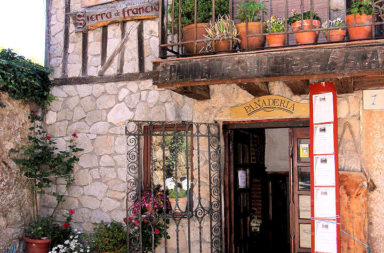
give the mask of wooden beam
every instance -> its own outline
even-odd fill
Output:
[[[88,74],[88,31],[84,31],[83,33],[82,31],[82,76],[87,76]]]
[[[265,95],[269,95],[270,93],[268,87],[268,83],[266,82],[252,83],[238,83],[237,85],[242,89],[246,91],[255,97],[263,96]]]
[[[376,79],[374,78],[365,78],[367,79],[362,78],[358,78],[353,80],[353,86],[354,90],[372,89],[379,88],[384,88],[384,77],[379,77],[381,78],[376,77]]]
[[[283,82],[291,89],[291,91],[296,95],[309,94],[309,80],[287,80]]]
[[[198,100],[205,100],[210,99],[210,91],[209,86],[195,86],[191,87],[186,87],[172,88],[171,90],[182,95]]]
[[[136,81],[153,79],[153,77],[155,73],[151,71],[150,72],[138,73],[128,73],[120,75],[108,76],[92,76],[82,77],[62,78],[58,78],[53,80],[52,82],[56,85],[58,86],[63,85],[73,85],[88,84],[109,83],[113,82],[132,81]]]
[[[354,89],[353,90],[353,85],[352,78],[342,78],[338,79],[333,79],[332,81],[334,82],[336,89],[336,90],[338,94],[353,93]]]
[[[46,32],[45,49],[45,57],[44,66],[48,68],[49,68],[50,60],[50,56],[51,32],[51,14],[52,4],[52,0],[46,0],[46,29],[45,27]]]
[[[65,7],[64,14],[65,12],[64,36],[63,49],[62,68],[62,77],[64,78],[68,77],[68,61],[69,53],[68,55],[69,47],[69,32],[70,20],[69,16],[70,10],[70,0],[65,0]]]
[[[138,51],[138,64],[139,72],[141,73],[145,72],[145,65],[144,46],[144,42],[143,25],[143,21],[139,21],[139,24],[137,29],[137,33]]]

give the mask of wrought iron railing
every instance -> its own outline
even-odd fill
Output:
[[[176,123],[131,121],[126,125],[128,170],[127,177],[128,184],[126,201],[127,207],[127,252],[133,253],[146,252],[210,252],[215,253],[222,252],[223,245],[222,232],[222,204],[221,193],[222,179],[220,167],[220,129],[218,124]]]
[[[214,37],[207,35],[206,29],[209,28],[209,23],[214,24],[220,15],[225,14],[236,23],[240,23],[239,18],[239,5],[242,0],[161,0],[161,21],[160,58],[177,57],[228,52],[236,52],[287,47],[311,44],[333,43],[360,40],[384,38],[384,0],[370,0],[374,15],[369,15],[363,22],[359,14],[350,15],[346,14],[350,8],[355,0],[334,1],[330,0],[319,1],[311,0],[255,0],[265,6],[265,11],[261,13],[259,23],[260,29],[251,28],[251,22],[245,22],[239,36],[242,42],[232,36],[233,26],[229,25],[228,34]],[[280,17],[283,21],[283,30],[271,32],[271,17]],[[266,42],[265,37],[272,35],[282,35],[283,43],[279,45],[270,41]],[[305,35],[309,33],[315,34],[315,40],[300,42],[295,37]],[[357,28],[362,28],[370,32],[367,36],[355,36],[351,33]],[[292,13],[295,9],[300,18],[294,28],[290,24]],[[213,45],[229,39],[227,50],[219,50]],[[345,35],[341,34],[338,39],[334,39],[337,30],[345,31]],[[334,27],[329,27],[337,23],[331,21],[341,18],[343,22]],[[261,40],[261,44],[255,46],[250,44],[255,40]],[[314,15],[316,12],[321,19],[320,27]],[[309,21],[305,21],[307,11],[310,16]],[[253,0],[244,0],[250,2]],[[199,31],[203,32],[202,36]]]

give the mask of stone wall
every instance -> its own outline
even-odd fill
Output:
[[[0,101],[6,105],[5,109],[0,107],[0,186],[0,251],[5,248],[10,246],[13,241],[16,243],[17,252],[21,252],[20,240],[23,236],[24,230],[24,226],[29,224],[32,218],[32,205],[31,201],[32,197],[28,187],[28,182],[21,176],[18,168],[9,157],[9,150],[23,144],[27,139],[29,124],[28,116],[30,112],[30,107],[19,100],[10,99],[7,94],[0,92]]]

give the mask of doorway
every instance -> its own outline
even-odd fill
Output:
[[[250,125],[245,128],[228,125],[224,127],[226,165],[224,179],[226,252],[233,253],[246,253],[251,252],[264,253],[285,253],[310,252],[310,188],[309,157],[309,127],[266,127],[256,125]]]

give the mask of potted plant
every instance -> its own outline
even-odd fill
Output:
[[[367,39],[371,38],[372,34],[372,29],[371,24],[372,22],[373,8],[370,0],[366,0],[362,1],[358,0],[353,0],[352,6],[347,9],[346,24],[347,22],[349,38],[352,40]],[[366,24],[365,26],[349,27],[350,26],[361,25]]]
[[[210,22],[206,28],[205,26],[206,33],[205,37],[211,39],[215,40],[208,41],[206,45],[206,50],[210,51],[212,50],[216,52],[220,52],[232,50],[231,45],[231,39],[233,47],[238,40],[237,38],[238,34],[235,24],[227,14],[223,16],[219,16],[215,23]]]
[[[268,44],[269,47],[278,47],[283,46],[286,38],[286,34],[272,34],[275,33],[280,33],[285,32],[285,19],[273,16],[268,20],[266,22],[266,32],[269,33],[266,37]]]
[[[327,22],[323,24],[324,29],[325,27],[324,34],[328,41],[332,42],[336,42],[343,41],[346,35],[346,32],[344,28],[340,28],[343,27],[345,25],[343,20],[340,18],[338,18],[334,20],[330,20],[327,24]]]
[[[168,178],[165,180],[166,186],[167,192],[168,190],[169,201],[171,206],[171,210],[179,209],[182,212],[186,210],[188,206],[188,202],[187,204],[188,199],[187,197],[189,193],[191,182],[184,177],[181,181],[180,183],[175,182],[173,178]],[[189,181],[189,184],[186,183]]]
[[[196,20],[195,19],[195,0],[176,0],[174,2],[174,9],[172,5],[169,5],[168,12],[171,17],[175,17],[167,24],[170,32],[178,33],[179,29],[179,21],[182,28],[183,41],[191,41],[204,39],[205,32],[205,28],[212,19],[212,0],[201,0],[197,1],[197,7]],[[229,2],[226,0],[215,0],[215,14],[216,16],[228,14],[229,12]],[[204,48],[205,44],[204,42],[193,42],[184,44],[185,49],[186,53],[190,54],[194,53],[195,54],[200,52]],[[181,1],[181,20],[179,20],[179,5],[180,1]],[[197,25],[195,27],[195,20]]]
[[[29,115],[32,126],[30,129],[32,134],[28,136],[28,143],[17,149],[11,149],[12,160],[18,165],[21,171],[30,183],[32,196],[33,223],[27,228],[24,240],[26,240],[28,252],[48,252],[50,240],[55,227],[52,222],[52,218],[59,205],[64,201],[64,196],[55,192],[51,193],[56,197],[57,203],[51,215],[45,218],[39,216],[38,199],[38,195],[44,194],[46,188],[50,187],[52,182],[58,178],[63,178],[66,182],[66,189],[70,186],[73,180],[72,175],[74,164],[79,160],[75,153],[84,150],[75,146],[74,139],[78,136],[74,133],[70,140],[69,151],[57,151],[56,143],[46,132],[42,126],[42,119],[34,112]],[[40,244],[46,244],[46,246],[41,246],[42,251],[36,251],[37,240],[41,240]]]
[[[264,47],[265,39],[264,35],[253,36],[247,38],[247,35],[258,34],[262,34],[264,31],[264,25],[260,22],[261,18],[264,13],[266,9],[265,4],[261,3],[251,0],[245,0],[238,5],[239,13],[238,19],[239,18],[241,22],[240,24],[236,24],[236,27],[239,33],[240,45],[240,49],[247,49],[252,50]]]
[[[309,44],[316,43],[318,38],[318,31],[307,31],[305,30],[320,28],[321,24],[321,18],[317,14],[315,10],[303,12],[298,14],[294,8],[291,13],[291,17],[289,17],[287,21],[289,25],[291,25],[292,30],[295,32],[295,36],[297,44]],[[312,18],[312,23],[311,21]]]
[[[126,230],[121,222],[113,221],[109,224],[102,221],[97,224],[94,230],[94,233],[90,234],[88,239],[91,241],[91,252],[105,253],[108,252],[120,252],[125,246],[127,241],[126,239],[127,235],[126,234]]]

